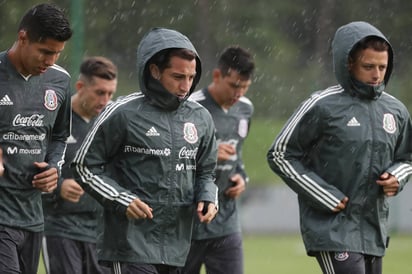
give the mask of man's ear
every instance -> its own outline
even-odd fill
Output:
[[[216,68],[215,68],[212,73],[213,82],[214,81],[215,81],[219,80],[222,76],[221,70]]]
[[[77,92],[83,88],[85,84],[84,81],[80,80],[77,80],[75,84],[75,87]]]
[[[157,80],[160,80],[161,76],[160,70],[159,70],[158,66],[154,64],[150,64],[149,67],[150,72],[152,77]]]
[[[25,44],[24,43],[29,41],[29,38],[27,34],[27,31],[23,30],[20,30],[18,33],[18,39],[19,43]]]

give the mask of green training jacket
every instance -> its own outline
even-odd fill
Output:
[[[308,255],[318,251],[353,252],[378,256],[384,255],[388,237],[388,228],[389,200],[384,194],[382,188],[375,182],[383,172],[387,172],[395,176],[403,188],[412,172],[411,160],[412,150],[412,127],[408,110],[401,102],[384,91],[391,75],[393,63],[393,51],[389,49],[389,60],[384,82],[380,87],[374,87],[353,82],[347,68],[348,54],[355,44],[365,37],[374,36],[387,40],[379,30],[364,22],[353,22],[338,29],[334,38],[332,46],[335,73],[340,85],[330,87],[325,90],[317,92],[301,104],[287,122],[275,140],[268,153],[269,166],[298,194],[300,213],[301,232]],[[338,213],[332,211],[346,195],[350,199],[344,210]]]
[[[137,55],[141,92],[134,93],[119,99],[104,110],[99,117],[80,148],[73,162],[74,175],[77,181],[82,183],[86,191],[96,198],[105,208],[104,212],[102,232],[98,237],[97,247],[99,260],[183,266],[189,250],[197,201],[207,201],[217,203],[217,187],[214,182],[214,172],[216,164],[217,152],[213,121],[208,111],[196,102],[180,100],[162,87],[150,74],[146,64],[153,55],[162,50],[170,48],[186,48],[196,52],[192,44],[184,35],[172,30],[155,28],[145,36],[139,46]],[[153,209],[153,219],[127,219],[126,214],[127,207],[134,198],[140,198]],[[200,77],[200,59],[197,58],[197,73],[190,92],[192,92]]]

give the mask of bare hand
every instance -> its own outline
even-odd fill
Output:
[[[246,187],[245,186],[246,184],[243,178],[240,174],[234,174],[230,179],[231,182],[233,182],[233,186],[229,187],[225,192],[226,195],[233,199],[239,197]]]
[[[129,218],[134,219],[144,219],[148,218],[151,219],[153,218],[152,209],[145,203],[140,200],[141,199],[135,198],[129,205],[126,212],[126,216]]]
[[[235,153],[236,155],[236,150],[234,146],[230,144],[224,143],[220,143],[218,146],[218,161],[224,161],[229,160]]]
[[[346,208],[347,202],[348,204],[349,199],[348,197],[344,197],[340,203],[333,209],[333,212],[338,212],[342,211]]]
[[[4,171],[5,169],[3,163],[3,152],[1,148],[0,149],[0,176],[3,176],[4,175]]]
[[[395,176],[392,175],[386,172],[385,172],[380,176],[380,180],[377,180],[376,183],[381,186],[383,187],[383,191],[385,195],[389,197],[394,196],[396,195],[399,189],[399,183]]]
[[[201,223],[210,223],[215,217],[218,211],[214,203],[206,203],[202,201],[198,203],[197,210],[197,214]],[[203,214],[203,209],[206,204],[208,206],[206,214]]]
[[[37,188],[43,192],[53,192],[54,188],[55,190],[57,186],[58,174],[57,169],[54,167],[48,168],[47,169],[48,165],[46,162],[34,162],[35,167],[40,170],[45,168],[45,170],[40,172],[33,177],[32,183],[33,187]]]
[[[70,202],[76,203],[79,202],[80,198],[84,193],[83,189],[75,180],[71,179],[64,179],[62,183],[60,192],[60,196],[64,199]]]

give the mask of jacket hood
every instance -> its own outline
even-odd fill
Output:
[[[138,71],[140,88],[141,90],[152,104],[167,110],[176,110],[182,102],[186,100],[195,89],[201,77],[201,61],[195,48],[188,38],[184,35],[174,30],[163,28],[152,28],[142,39],[137,50],[137,67]],[[165,89],[160,83],[152,77],[149,70],[148,61],[157,53],[163,50],[171,48],[183,48],[188,49],[196,53],[196,75],[192,85],[188,94],[184,100],[182,100]]]
[[[374,98],[380,95],[384,88],[387,84],[391,75],[393,67],[393,50],[388,40],[377,28],[366,22],[357,21],[359,22],[352,22],[339,28],[336,32],[332,44],[333,66],[335,75],[340,85],[349,92],[361,93],[360,96],[364,95],[365,97]],[[384,84],[378,87],[374,87],[360,83],[352,78],[348,70],[348,59],[350,51],[354,48],[355,45],[363,39],[372,36],[382,38],[389,44],[388,57],[388,65],[384,79]]]

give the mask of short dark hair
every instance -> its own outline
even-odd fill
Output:
[[[349,54],[350,61],[354,61],[358,58],[361,51],[370,48],[375,49],[373,50],[381,52],[384,51],[389,51],[390,47],[387,41],[386,41],[382,38],[375,36],[369,36],[365,38],[356,43],[352,49]]]
[[[154,64],[159,68],[160,72],[163,72],[166,68],[170,67],[170,60],[171,58],[176,56],[186,60],[190,61],[194,60],[197,56],[195,52],[191,50],[183,48],[167,48],[169,49],[162,50],[157,53],[150,59],[148,63],[150,64]]]
[[[117,78],[117,74],[118,70],[116,65],[112,61],[105,57],[99,56],[95,56],[93,57],[89,57],[85,59],[82,63],[80,67],[80,77],[84,77],[88,80],[92,80],[92,77],[96,77],[101,78],[108,80],[113,80]]]
[[[33,7],[29,10],[26,13],[22,18],[19,26],[18,31],[23,30],[27,32],[28,37],[31,42],[42,42],[49,38],[62,42],[64,42],[70,39],[72,35],[72,30],[70,26],[69,22],[64,13],[63,10],[52,4],[42,3],[44,4],[39,4]]]
[[[230,70],[234,70],[238,72],[242,76],[246,78],[250,79],[254,71],[255,66],[252,55],[247,51],[239,46],[228,46],[222,53],[219,58],[218,63],[218,67],[224,77],[230,74]]]

